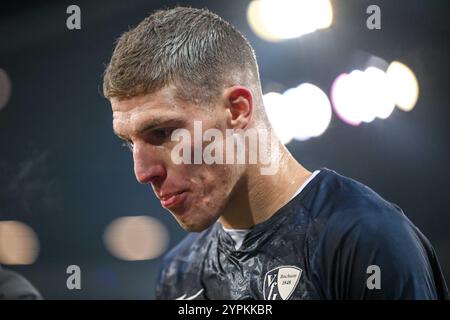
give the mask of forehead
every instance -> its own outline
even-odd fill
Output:
[[[175,99],[175,97],[172,91],[166,89],[162,89],[154,93],[147,94],[134,97],[126,99],[111,98],[111,104],[114,118],[128,117],[132,116],[136,114],[147,113],[152,111],[156,113],[157,108],[160,112],[161,111],[179,108],[181,103]]]
[[[168,89],[162,89],[154,93],[139,96],[128,99],[122,99],[112,98],[111,103],[113,114],[113,123],[114,131],[120,135],[129,135],[139,130],[138,128],[151,122],[155,124],[172,120],[180,120],[188,116],[194,111],[192,105],[175,98],[174,90]]]

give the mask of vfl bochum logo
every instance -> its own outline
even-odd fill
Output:
[[[291,296],[297,286],[302,273],[302,269],[294,266],[281,266],[271,270],[267,272],[264,279],[263,294],[265,300],[288,300]]]

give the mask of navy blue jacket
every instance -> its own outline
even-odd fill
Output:
[[[233,240],[217,223],[201,233],[191,233],[165,257],[156,288],[156,299],[363,299],[449,299],[449,293],[433,248],[428,240],[406,216],[399,207],[385,200],[368,187],[356,181],[324,168],[299,194],[267,220],[253,227],[247,235],[239,249],[235,249]]]

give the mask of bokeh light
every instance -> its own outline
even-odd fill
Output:
[[[282,143],[285,144],[289,143],[293,137],[293,130],[290,124],[289,114],[293,113],[289,109],[288,105],[285,103],[283,95],[279,93],[273,92],[269,92],[263,96],[263,100],[265,108],[266,113],[272,126],[275,133]]]
[[[286,90],[283,94],[272,92],[268,93],[263,96],[263,100],[267,115],[276,134],[282,143],[287,144],[293,139],[302,141],[314,137],[320,136],[327,128],[330,122],[332,114],[331,104],[326,95],[319,87],[309,83],[303,83],[297,87]]]
[[[261,19],[259,12],[260,0],[254,0],[249,3],[247,14],[247,19],[250,26],[255,33],[261,38],[267,41],[273,42],[277,42],[282,40],[282,39],[273,35],[266,27]]]
[[[0,221],[0,263],[10,265],[28,265],[34,263],[38,256],[39,252],[39,241],[34,231],[27,225],[18,221]]]
[[[419,88],[417,80],[413,72],[406,66],[400,62],[394,61],[389,66],[386,72],[375,67],[371,66],[364,71],[358,70],[354,70],[348,74],[345,73],[338,76],[333,83],[331,90],[331,99],[333,103],[333,107],[338,117],[348,124],[356,126],[364,122],[371,122],[377,117],[383,119],[389,118],[396,106],[405,111],[410,111],[415,105],[417,101],[419,93]]]
[[[411,111],[415,106],[418,99],[419,93],[419,85],[416,77],[413,71],[409,67],[402,63],[397,61],[393,61],[389,66],[386,73],[388,78],[389,86],[391,87],[395,102],[398,107],[404,111]]]
[[[290,121],[293,121],[292,126],[292,130],[293,138],[300,141],[308,139],[312,137],[317,137],[324,133],[330,123],[332,114],[331,104],[326,95],[319,87],[309,83],[303,83],[297,87],[288,90],[283,94],[285,97],[285,101],[291,110]]]
[[[249,24],[256,34],[262,38],[269,41],[277,41],[295,38],[313,32],[318,29],[328,28],[332,24],[333,18],[333,12],[331,4],[329,0],[254,0],[249,4],[247,12],[247,17]]]
[[[128,217],[122,217],[115,220],[110,223],[105,230],[104,237],[104,243],[108,250],[116,257],[123,260],[132,261],[147,260],[154,259],[162,255],[168,247],[169,235],[166,228],[161,222],[154,218],[146,216],[132,216]]]
[[[365,77],[365,92],[367,95],[365,102],[367,105],[368,112],[370,112],[372,117],[377,117],[381,119],[385,119],[389,117],[392,113],[395,107],[394,98],[392,94],[392,89],[389,85],[387,74],[383,71],[377,68],[373,67],[369,67],[364,71]]]
[[[358,70],[354,70],[349,74],[342,74],[335,79],[331,89],[331,97],[334,109],[339,118],[348,124],[356,126],[364,122],[368,123],[372,121],[377,117],[383,119],[385,119],[390,116],[395,107],[394,99],[392,92],[386,73],[378,68],[370,67],[364,71]]]
[[[344,72],[335,79],[331,89],[331,97],[333,104],[334,110],[337,115],[340,119],[348,124],[356,126],[360,124],[361,122],[357,107],[356,108],[353,102],[352,97],[354,90],[352,86],[351,79],[350,75]]]

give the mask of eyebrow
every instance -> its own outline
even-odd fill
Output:
[[[150,123],[146,123],[140,128],[136,130],[136,134],[141,134],[145,132],[156,128],[166,124],[180,124],[184,121],[180,120],[182,119],[172,118],[163,119],[159,119],[151,121]],[[114,134],[119,138],[126,141],[129,141],[129,138],[120,134],[119,134],[114,131]]]

